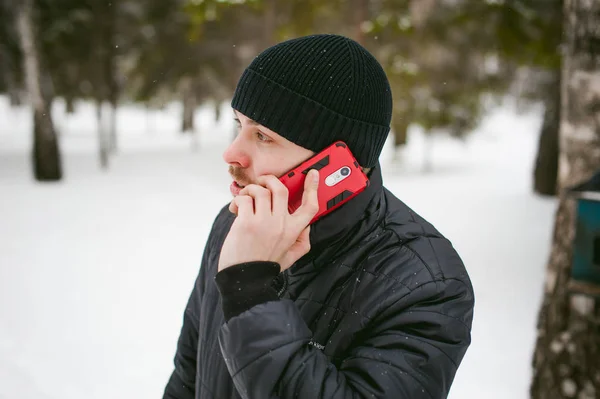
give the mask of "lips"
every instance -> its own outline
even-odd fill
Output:
[[[230,187],[230,191],[233,196],[235,196],[239,195],[240,191],[246,186],[241,185],[234,180],[231,184]]]

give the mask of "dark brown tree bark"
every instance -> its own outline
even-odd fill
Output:
[[[74,98],[71,96],[66,96],[65,99],[65,110],[67,114],[71,115],[75,113],[75,109]]]
[[[104,32],[107,49],[104,65],[106,80],[108,87],[108,98],[111,108],[108,139],[109,139],[108,149],[113,154],[117,152],[118,145],[117,140],[117,125],[116,121],[119,92],[119,86],[117,80],[117,68],[116,64],[117,58],[116,31],[117,16],[116,9],[119,3],[117,2],[112,3],[108,2],[106,9],[106,19]]]
[[[409,10],[412,24],[418,29],[420,29],[431,14],[433,12],[437,2],[437,0],[411,0],[409,4]]]
[[[2,79],[6,87],[6,92],[9,98],[11,106],[17,106],[21,105],[21,95],[19,87],[17,83],[14,68],[14,60],[12,60],[8,51],[0,40],[0,73],[2,73]]]
[[[368,10],[368,0],[353,0],[354,22],[354,30],[355,28],[354,36],[354,40],[362,45],[366,44],[365,43],[365,35],[363,29],[363,23],[369,19]]]
[[[533,379],[530,389],[531,398],[537,399],[573,398],[582,399],[600,398],[600,307],[597,299],[569,290],[575,227],[575,201],[565,196],[564,189],[587,180],[600,166],[600,0],[567,0],[564,7],[565,27],[565,50],[563,62],[559,168],[559,205],[556,215],[552,248],[547,270],[544,295],[538,322],[538,336],[533,358]]]
[[[116,102],[110,101],[110,107],[111,113],[110,111],[109,132],[109,142],[108,147],[111,154],[115,154],[118,148],[117,145],[118,144],[117,139],[117,112],[118,108]]]
[[[91,6],[95,16],[95,23],[93,31],[94,61],[95,66],[93,75],[94,95],[96,101],[97,113],[99,156],[100,167],[106,170],[109,166],[109,155],[117,150],[116,113],[118,97],[118,87],[116,77],[116,55],[115,32],[117,2],[94,1]],[[110,114],[107,109],[110,108]]]
[[[214,102],[215,121],[215,122],[219,122],[220,121],[222,116],[221,109],[221,102],[222,101],[218,100]]]
[[[61,160],[58,141],[51,115],[51,108],[42,92],[39,59],[34,30],[33,13],[33,0],[23,0],[17,4],[19,8],[17,20],[17,25],[23,57],[26,85],[30,101],[33,107],[34,130],[33,159],[33,168],[35,179],[39,181],[56,181],[62,179],[62,173]]]
[[[545,196],[552,196],[556,195],[557,190],[559,143],[560,109],[561,104],[560,87],[560,72],[557,71],[555,76],[549,86],[549,89],[544,104],[545,108],[538,146],[538,150],[535,163],[534,176],[534,191],[538,194]]]
[[[394,136],[394,147],[397,148],[407,143],[407,135],[409,124],[406,119],[395,115],[392,119],[392,128]]]
[[[181,131],[184,133],[192,133],[194,130],[194,112],[196,108],[197,103],[196,99],[196,95],[194,89],[193,81],[190,79],[185,79],[182,85],[183,107],[182,120],[182,124]]]
[[[99,100],[96,104],[97,128],[97,133],[99,148],[99,154],[100,166],[103,170],[107,170],[109,166],[109,162],[110,140],[109,133],[106,128],[104,103]]]
[[[276,40],[275,34],[277,27],[277,4],[276,0],[266,0],[264,3],[264,16],[263,33],[264,47],[266,48],[271,46],[275,44]]]

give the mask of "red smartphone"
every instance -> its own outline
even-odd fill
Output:
[[[338,141],[283,175],[280,179],[289,190],[289,200],[288,209],[291,214],[301,206],[305,179],[309,170],[314,169],[319,170],[319,183],[318,192],[319,210],[310,223],[311,224],[339,207],[364,191],[370,182],[346,144],[342,141]]]

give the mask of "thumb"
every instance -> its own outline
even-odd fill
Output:
[[[317,213],[319,209],[318,197],[319,177],[319,173],[317,169],[312,169],[308,173],[304,183],[304,191],[302,197],[302,204],[293,215],[300,215],[303,225],[307,225]]]

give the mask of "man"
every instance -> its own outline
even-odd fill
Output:
[[[175,368],[165,390],[164,398],[446,398],[457,369],[469,345],[474,302],[473,288],[462,262],[450,243],[432,226],[383,187],[378,159],[389,130],[392,107],[391,91],[385,73],[376,59],[355,41],[336,35],[316,35],[290,40],[271,47],[259,55],[243,73],[231,103],[239,125],[239,134],[223,155],[234,181],[230,187],[235,199],[216,216],[204,253],[200,271],[186,308],[175,360]],[[317,209],[317,170],[307,174],[302,205],[293,215],[287,212],[287,190],[277,178],[337,140],[344,140],[371,181],[367,189],[327,216],[308,226]]]

